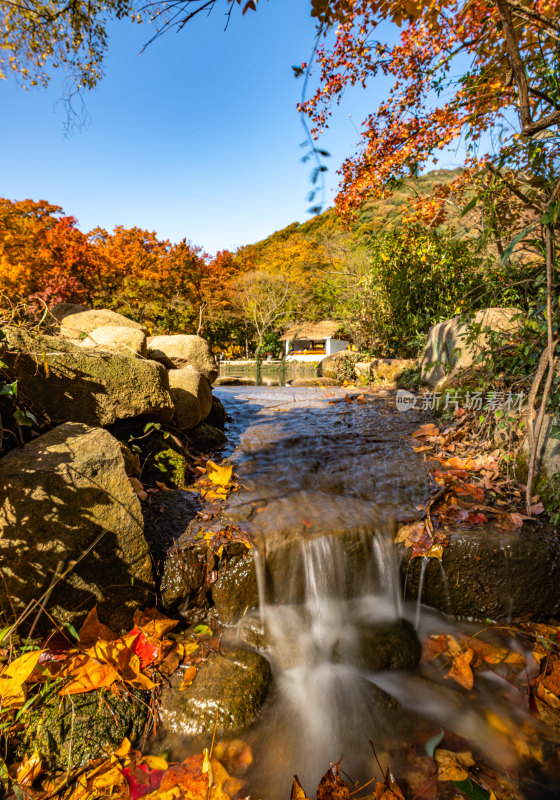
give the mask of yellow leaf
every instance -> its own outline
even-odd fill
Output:
[[[0,676],[0,699],[2,708],[7,709],[18,708],[24,705],[26,697],[25,681],[29,678],[37,665],[43,650],[37,650],[25,654],[12,661],[4,670]]]
[[[453,662],[449,672],[445,677],[455,680],[458,684],[469,690],[473,689],[474,677],[470,664],[475,653],[469,648],[466,651],[458,654],[453,657]]]
[[[230,485],[232,479],[233,467],[231,466],[226,466],[218,465],[209,460],[206,465],[206,473],[208,478],[213,484],[224,487]]]
[[[185,669],[183,676],[182,681],[179,687],[179,691],[183,691],[191,685],[196,676],[197,670],[195,666],[191,665]]]
[[[177,626],[179,620],[174,620],[167,617],[156,609],[152,608],[143,611],[137,610],[134,615],[134,623],[136,627],[140,629],[148,636],[161,640],[169,632]]]
[[[89,613],[78,633],[80,645],[86,647],[90,646],[99,639],[109,641],[113,641],[118,638],[118,635],[112,631],[109,627],[100,622],[97,611],[97,605]]]
[[[142,756],[142,762],[146,764],[150,770],[158,770],[165,771],[169,765],[166,758],[159,756]]]
[[[16,774],[16,782],[23,786],[31,786],[42,770],[42,761],[36,749],[31,756],[25,758],[19,767]]]
[[[434,758],[438,767],[438,780],[447,781],[462,781],[468,778],[468,772],[466,768],[475,764],[472,754],[468,751],[459,753],[455,753],[451,751],[442,749],[435,749]]]
[[[119,680],[119,676],[116,670],[110,665],[106,663],[101,663],[87,654],[79,654],[68,659],[57,673],[57,677],[68,678],[69,682],[60,690],[59,695],[69,695],[87,692],[100,688],[109,686]]]

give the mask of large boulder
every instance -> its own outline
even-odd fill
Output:
[[[354,366],[358,359],[358,354],[350,351],[342,351],[327,356],[320,361],[317,368],[317,376],[322,377],[335,379],[339,381],[346,380],[351,380],[355,377]]]
[[[78,314],[88,310],[87,308],[78,304],[66,302],[62,302],[54,305],[50,310],[50,314],[59,322],[69,315]]]
[[[141,330],[146,336],[149,333],[146,327],[114,311],[107,309],[91,309],[89,310],[82,310],[76,313],[66,314],[62,317],[61,326],[61,333],[70,338],[83,338],[83,334],[89,334],[99,327],[110,326],[129,327]]]
[[[134,357],[138,356],[147,357],[147,338],[145,334],[141,329],[128,326],[116,325],[107,325],[94,329],[84,340],[80,340],[82,346],[99,348]]]
[[[357,377],[365,380],[377,382],[385,382],[393,384],[397,382],[398,378],[402,375],[404,371],[413,368],[416,363],[413,359],[389,359],[377,358],[370,361],[361,361],[356,363],[354,369]]]
[[[103,620],[113,627],[122,628],[130,624],[134,608],[149,601],[153,585],[151,559],[144,535],[140,503],[128,480],[119,443],[108,431],[78,423],[67,423],[54,429],[21,448],[8,453],[0,462],[0,566],[3,578],[0,588],[0,604],[5,615],[19,614],[32,601],[44,602],[49,613],[55,620],[76,623],[96,604]]]
[[[517,308],[487,308],[477,312],[468,324],[461,316],[438,323],[430,328],[426,345],[420,364],[422,381],[433,387],[443,386],[444,382],[454,377],[462,370],[481,362],[489,341],[488,331],[500,333],[506,336],[515,333],[521,326],[520,318],[521,313]],[[480,331],[473,341],[469,341],[469,326]]]
[[[206,376],[193,366],[187,366],[180,369],[170,369],[168,375],[171,395],[175,406],[175,420],[179,429],[186,430],[193,428],[206,418],[212,409],[212,393],[210,384]]]
[[[182,670],[177,671],[171,678],[170,686],[162,688],[160,712],[164,730],[184,736],[211,736],[215,727],[218,732],[242,730],[248,727],[256,716],[266,695],[270,674],[269,663],[257,653],[228,648],[212,655],[198,666],[197,674],[191,686],[180,692],[179,688],[182,678]]]
[[[422,602],[453,615],[478,619],[506,619],[528,615],[538,620],[560,614],[560,551],[555,540],[536,531],[532,533],[528,526],[521,530],[504,532],[485,528],[459,531],[451,536],[449,545],[444,548],[442,560],[417,558],[411,559],[409,549],[403,552],[402,569],[409,595],[417,597],[420,591]]]
[[[197,335],[177,334],[179,335],[162,335],[148,338],[148,358],[159,361],[169,368],[182,368],[190,365],[194,367],[205,375],[212,384],[218,376],[218,369],[209,344],[206,340]]]
[[[31,333],[22,329],[9,327],[3,330],[7,336],[0,349],[0,358],[9,365],[11,374],[18,380],[20,393],[45,410],[54,421],[75,421],[93,425],[106,426],[118,420],[142,416],[156,421],[167,422],[173,418],[174,406],[170,393],[167,372],[161,364],[116,354],[100,353],[54,337]]]

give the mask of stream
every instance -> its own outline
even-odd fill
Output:
[[[341,768],[354,781],[366,782],[390,764],[397,777],[407,746],[421,746],[444,729],[457,739],[457,750],[471,750],[494,768],[516,773],[519,758],[514,731],[534,729],[535,721],[528,713],[526,696],[496,669],[477,673],[474,689],[469,692],[445,676],[440,664],[415,664],[420,644],[431,634],[474,635],[485,626],[451,618],[403,597],[403,578],[393,541],[396,523],[413,520],[434,492],[422,455],[413,451],[405,438],[428,419],[422,411],[398,412],[392,394],[365,394],[364,399],[347,398],[345,389],[292,389],[288,387],[221,387],[215,391],[233,420],[228,427],[228,451],[243,488],[230,498],[226,516],[250,530],[260,546],[256,559],[260,609],[240,622],[239,637],[248,642],[257,629],[259,648],[272,665],[274,685],[260,718],[245,737],[254,750],[254,765],[248,776],[248,793],[264,800],[288,800],[293,774],[297,774],[308,796],[314,797],[318,782],[331,764],[343,759]],[[520,776],[521,794],[502,796],[534,799],[560,796],[560,790],[546,788],[547,779]],[[526,657],[527,674],[536,669],[532,658],[508,634],[501,642]]]

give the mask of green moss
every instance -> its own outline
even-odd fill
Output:
[[[161,449],[153,455],[150,461],[148,473],[148,477],[153,480],[157,480],[173,486],[177,488],[184,488],[185,484],[185,474],[187,466],[186,458],[180,453],[171,447],[167,446]]]
[[[45,703],[29,710],[26,715],[24,730],[19,733],[10,744],[12,758],[19,760],[37,750],[46,767],[50,769],[62,769],[71,771],[85,764],[90,760],[110,754],[127,736],[133,744],[143,733],[148,714],[147,693],[135,691],[128,696],[118,697],[106,690],[102,690],[68,697],[60,697],[56,695]]]

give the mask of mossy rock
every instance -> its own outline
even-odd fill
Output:
[[[47,702],[26,712],[24,730],[14,738],[11,744],[11,758],[19,760],[37,750],[46,769],[75,770],[93,759],[106,756],[119,747],[126,736],[133,744],[142,736],[148,716],[148,693],[136,691],[119,698],[106,689],[67,697],[54,696]]]
[[[227,438],[223,431],[205,423],[201,423],[188,432],[188,437],[193,447],[200,452],[209,452],[224,446],[227,442]]]
[[[152,456],[148,469],[150,477],[155,481],[163,482],[176,488],[184,488],[185,484],[185,474],[187,466],[186,457],[172,447],[164,447]]]
[[[224,647],[217,653],[210,655],[208,660],[200,663],[193,684],[182,691],[178,690],[184,673],[180,669],[171,677],[170,686],[163,687],[160,711],[164,729],[171,733],[187,736],[211,736],[215,726],[218,732],[244,730],[253,722],[265,698],[270,678],[270,668],[267,660],[256,653]]]

